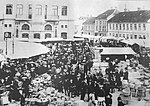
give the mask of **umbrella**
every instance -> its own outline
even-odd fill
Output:
[[[11,41],[8,40],[7,45],[7,57],[11,59],[26,58],[27,58],[38,55],[43,54],[49,52],[49,48],[47,48],[47,47],[43,45],[38,43],[29,42],[25,42],[13,41],[15,42]],[[4,42],[0,42],[0,49],[3,49],[4,51],[5,54],[6,52],[6,43]]]

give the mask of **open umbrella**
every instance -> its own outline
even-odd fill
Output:
[[[43,54],[49,52],[49,48],[48,48],[45,46],[41,44],[37,43],[28,42],[24,42],[14,41],[15,42],[11,41],[8,41],[6,46],[6,42],[0,42],[0,49],[3,49],[5,54],[7,50],[7,57],[11,59],[26,58],[27,58],[38,55]]]

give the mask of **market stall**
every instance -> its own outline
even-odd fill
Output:
[[[38,55],[43,54],[49,52],[49,49],[45,46],[41,44],[38,43],[26,42],[13,41],[11,40],[9,41],[8,39],[7,44],[5,43],[7,42],[0,42],[0,49],[2,49],[7,56],[8,58],[13,59],[23,58],[27,58]]]

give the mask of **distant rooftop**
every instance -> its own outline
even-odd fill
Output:
[[[101,14],[96,17],[96,19],[107,19],[107,17],[114,13],[116,9],[111,9],[109,10],[108,10]]]
[[[92,17],[88,19],[82,24],[94,24],[95,22],[95,17]]]
[[[109,20],[107,21],[110,22],[114,22],[118,23],[123,22],[147,22],[150,18],[150,10],[140,10],[138,11],[133,11],[121,12],[119,13]]]

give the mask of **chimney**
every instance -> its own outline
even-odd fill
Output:
[[[138,11],[140,11],[142,9],[138,7],[137,10]]]
[[[127,12],[127,9],[125,7],[124,12]]]
[[[126,3],[125,5],[124,12],[127,12]]]

